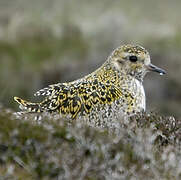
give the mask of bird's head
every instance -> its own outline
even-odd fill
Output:
[[[115,50],[113,52],[109,59],[110,63],[114,66],[116,70],[130,75],[136,78],[137,79],[142,81],[146,73],[151,71],[156,72],[157,72],[161,75],[166,73],[165,72],[163,69],[159,68],[151,63],[150,56],[147,50],[140,46],[136,45],[124,45],[119,47]]]

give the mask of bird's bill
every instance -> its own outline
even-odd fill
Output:
[[[166,74],[166,71],[152,64],[149,64],[147,67],[148,70],[151,71],[159,73],[161,75]]]

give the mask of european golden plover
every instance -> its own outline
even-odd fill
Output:
[[[95,126],[104,126],[111,122],[119,116],[130,116],[136,114],[134,113],[145,111],[146,107],[145,100],[145,94],[143,84],[142,84],[145,74],[150,71],[158,72],[160,75],[165,74],[165,71],[151,64],[150,56],[147,50],[140,46],[136,45],[123,45],[114,50],[103,65],[92,73],[80,79],[71,82],[54,84],[40,90],[33,95],[38,96],[45,96],[45,99],[39,103],[33,103],[20,99],[22,98],[14,97],[14,98],[20,105],[21,110],[30,113],[53,112],[72,119],[84,118],[86,122]]]

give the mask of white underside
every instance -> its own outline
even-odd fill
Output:
[[[143,98],[141,98],[140,105],[140,106],[145,112],[146,108],[146,100],[144,88],[142,82],[140,82],[140,81],[136,79],[135,81],[138,88],[139,90],[140,88],[140,94],[141,94]]]

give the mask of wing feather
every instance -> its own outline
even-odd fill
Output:
[[[110,104],[121,97],[122,93],[120,89],[111,84],[101,82],[97,81],[89,81],[85,80],[87,81],[80,81],[72,83],[62,83],[51,85],[48,87],[40,90],[36,93],[34,94],[37,96],[41,95],[43,96],[47,96],[43,102],[41,104],[41,108],[46,111],[51,112],[57,112],[63,114],[69,114],[71,115],[73,119],[77,117],[78,114],[85,114],[83,115],[90,113],[92,109],[96,106],[107,104]]]
[[[64,88],[67,86],[67,83],[56,83],[58,84],[49,85],[49,86],[42,89],[41,89],[34,94],[34,96],[50,96],[54,93],[58,91],[62,91],[60,90]]]

